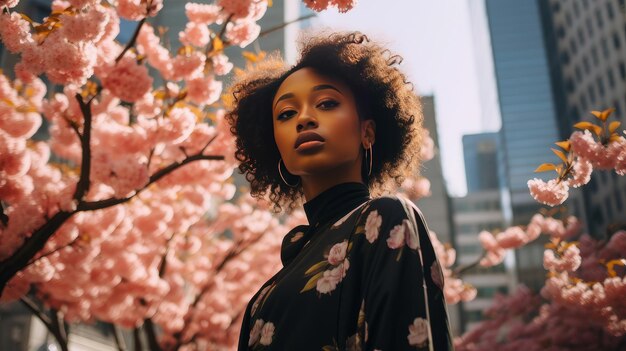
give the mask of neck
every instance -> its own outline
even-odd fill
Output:
[[[336,185],[344,183],[353,182],[365,184],[361,174],[361,162],[359,157],[356,162],[348,164],[343,167],[339,167],[325,173],[321,177],[319,174],[313,175],[301,175],[302,187],[306,201],[310,201],[326,190]]]

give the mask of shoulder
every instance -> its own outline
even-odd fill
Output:
[[[383,219],[390,221],[406,219],[412,220],[411,219],[419,216],[420,212],[416,205],[410,200],[401,194],[395,195],[385,195],[372,199],[369,204],[362,212],[361,222],[366,221],[369,216],[371,218],[379,215]]]

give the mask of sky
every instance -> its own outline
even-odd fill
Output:
[[[332,28],[361,31],[370,37],[382,43],[404,58],[400,67],[407,75],[419,95],[433,95],[434,97],[444,177],[449,193],[454,196],[464,196],[467,191],[463,158],[462,135],[496,130],[497,126],[484,124],[481,118],[481,109],[468,4],[468,0],[388,0],[384,1],[360,0],[351,11],[342,14],[333,8],[319,14],[319,23]]]

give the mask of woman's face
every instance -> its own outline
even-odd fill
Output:
[[[311,68],[302,68],[289,75],[280,86],[273,100],[273,127],[275,140],[284,163],[290,173],[301,176],[332,176],[336,173],[343,174],[348,170],[357,174],[360,182],[360,173],[361,159],[360,150],[365,134],[365,123],[359,122],[355,99],[349,87],[341,81],[319,74]],[[314,141],[305,142],[296,148],[297,138],[312,132],[317,134]]]

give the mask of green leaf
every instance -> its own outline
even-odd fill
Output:
[[[553,164],[549,163],[545,163],[541,165],[533,172],[541,172],[550,171],[554,171],[556,170],[556,166]]]
[[[317,263],[312,266],[305,272],[305,276],[312,274],[320,269],[322,269],[326,267],[329,263],[326,261],[322,261]]]
[[[323,276],[323,272],[319,272],[311,278],[309,280],[304,287],[300,292],[301,293],[310,290],[314,287],[316,286],[318,280]]]

